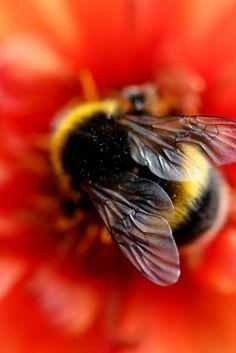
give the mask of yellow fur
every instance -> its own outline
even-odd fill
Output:
[[[185,147],[184,151],[189,157],[195,161],[199,169],[198,173],[195,179],[190,181],[184,182],[175,183],[175,187],[176,193],[173,203],[175,207],[175,211],[173,216],[170,222],[172,229],[176,229],[181,222],[186,218],[189,212],[194,206],[194,204],[198,198],[200,198],[207,184],[208,180],[208,169],[207,167],[208,163],[206,159],[197,147],[190,147]]]
[[[107,100],[103,101],[90,103],[86,103],[76,108],[70,110],[67,114],[67,116],[63,116],[62,120],[59,123],[52,135],[51,142],[51,158],[55,171],[58,176],[63,177],[64,173],[65,173],[62,164],[62,151],[66,143],[66,141],[71,132],[75,131],[75,128],[90,118],[94,114],[98,112],[104,112],[107,114],[113,114],[119,110],[118,101],[114,100]]]

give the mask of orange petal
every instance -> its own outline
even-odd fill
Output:
[[[73,21],[71,16],[73,16],[70,5],[70,1],[58,0],[42,1],[36,0],[8,0],[10,1],[0,0],[0,18],[1,20],[0,37],[5,38],[19,34],[19,33],[38,34],[42,35],[55,44],[66,47],[65,48],[74,46],[76,40],[78,40],[80,27],[78,21]]]

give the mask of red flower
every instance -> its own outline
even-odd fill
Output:
[[[88,352],[95,349],[99,352],[176,352],[187,353],[218,352],[230,353],[235,351],[236,267],[235,166],[228,166],[224,171],[230,190],[229,213],[225,226],[208,246],[203,254],[195,259],[187,257],[179,284],[164,289],[150,283],[130,267],[112,244],[101,240],[102,225],[89,213],[78,211],[79,226],[63,218],[57,190],[48,159],[47,137],[53,117],[68,102],[81,96],[81,81],[78,77],[87,69],[92,74],[101,95],[126,85],[150,80],[158,82],[163,99],[160,111],[165,112],[172,108],[183,113],[200,113],[236,117],[235,90],[236,86],[235,53],[236,7],[233,1],[201,2],[196,0],[158,1],[88,1],[20,1],[4,1],[0,2],[0,111],[1,115],[0,190],[0,351],[5,353],[48,352]]]

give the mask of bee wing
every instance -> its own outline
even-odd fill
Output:
[[[127,115],[120,118],[120,123],[128,127],[130,148],[132,157],[137,163],[147,166],[153,174],[164,179],[176,181],[184,181],[194,179],[198,176],[201,168],[190,156],[191,151],[191,147],[197,146],[207,158],[209,166],[219,165],[236,162],[236,121],[221,117],[199,116],[156,117],[146,116],[135,116]]]
[[[124,176],[121,181],[115,183],[109,188],[96,185],[91,186],[90,193],[93,202],[109,231],[123,253],[135,268],[151,281],[160,285],[169,285],[176,282],[180,274],[179,265],[179,256],[177,248],[172,235],[171,229],[166,218],[173,209],[172,203],[169,197],[161,187],[154,182],[144,179],[131,177],[127,174],[127,180]]]

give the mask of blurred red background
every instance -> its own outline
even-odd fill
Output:
[[[224,227],[197,259],[187,258],[183,260],[181,280],[176,285],[166,288],[156,286],[131,269],[112,244],[103,244],[98,238],[102,228],[87,214],[81,214],[81,242],[74,249],[74,231],[67,236],[58,233],[58,224],[63,228],[55,186],[48,159],[47,138],[55,114],[66,104],[81,94],[81,83],[78,78],[81,70],[88,70],[94,79],[101,95],[130,84],[151,81],[158,83],[167,97],[183,113],[196,113],[220,115],[236,118],[236,5],[234,0],[198,0],[132,0],[97,1],[93,0],[0,0],[0,200],[0,352],[9,353],[67,353],[96,351],[100,352],[233,353],[236,349],[235,327],[236,293],[236,243],[235,164],[222,169],[230,189],[229,211]]]

